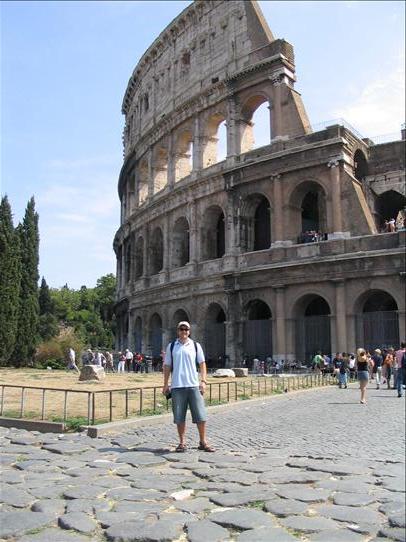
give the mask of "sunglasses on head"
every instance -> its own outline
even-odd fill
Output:
[[[179,330],[183,331],[187,331],[190,329],[188,328],[183,326],[178,328],[180,329]]]

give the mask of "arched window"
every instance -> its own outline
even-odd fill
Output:
[[[154,173],[153,178],[153,188],[154,194],[162,190],[167,185],[168,179],[167,172],[168,174],[168,152],[165,147],[159,146],[154,151],[154,160],[153,169]]]
[[[312,360],[314,356],[317,352],[330,355],[331,353],[331,324],[330,317],[331,311],[329,305],[325,299],[317,295],[306,295],[296,305],[296,354],[299,360],[308,362]]]
[[[142,330],[142,319],[138,316],[135,321],[134,330],[134,339],[135,351],[137,352],[141,352],[143,351]]]
[[[252,194],[244,200],[240,220],[240,235],[242,251],[247,252],[268,249],[271,243],[271,226],[270,205],[268,199],[261,194]]]
[[[355,153],[354,156],[354,174],[355,178],[361,181],[368,175],[368,164],[365,155],[362,151],[358,149]]]
[[[142,237],[138,237],[135,247],[135,278],[136,280],[140,278],[143,274],[144,270],[144,241]]]
[[[389,190],[378,196],[376,207],[378,214],[378,228],[384,231],[390,231],[390,229],[384,224],[394,218],[395,224],[399,222],[399,213],[403,216],[404,210],[406,207],[406,197],[402,194],[393,190]]]
[[[161,228],[157,227],[153,232],[151,239],[150,245],[151,255],[151,275],[155,274],[161,271],[163,267],[163,236]]]
[[[184,217],[180,217],[175,223],[173,230],[172,237],[172,267],[174,268],[181,267],[185,265],[189,262],[190,256],[190,252],[189,225],[187,219]]]
[[[158,313],[154,313],[151,317],[150,321],[149,332],[149,344],[151,349],[151,353],[152,357],[157,358],[159,357],[162,350],[162,320]]]
[[[270,208],[269,201],[264,197],[257,207],[255,212],[254,221],[254,251],[268,249],[270,246]]]
[[[328,231],[327,224],[326,197],[325,191],[321,185],[314,181],[302,181],[293,192],[289,201],[290,209],[290,220],[287,228],[292,239],[296,238],[296,242],[303,243],[319,241],[324,240]]]
[[[205,324],[205,334],[206,360],[208,367],[224,366],[225,344],[225,326],[226,316],[221,306],[216,303],[212,303],[209,307],[206,315]]]
[[[269,356],[272,356],[272,314],[268,305],[264,302],[260,300],[253,300],[248,305],[246,311],[247,315],[247,319],[244,323],[243,344],[243,354],[248,357],[248,361],[249,367],[252,362],[253,358],[257,356],[264,360]]]
[[[175,171],[175,182],[187,176],[191,173],[193,165],[193,138],[191,130],[185,130],[180,133],[178,137],[176,146]]]
[[[225,218],[222,209],[218,206],[212,206],[204,212],[204,222],[202,230],[202,256],[203,260],[206,260],[220,258],[225,254]]]
[[[203,148],[203,168],[209,167],[220,161],[220,149],[223,156],[224,154],[224,148],[226,148],[226,136],[222,135],[226,132],[225,128],[225,118],[224,115],[220,113],[216,113],[209,118],[206,126],[205,135],[205,144]],[[223,138],[219,143],[219,134]],[[224,126],[220,131],[220,134],[219,131],[220,125]]]
[[[140,161],[138,168],[138,204],[141,205],[145,202],[148,196],[148,181],[149,177],[148,172],[148,163],[146,159]]]
[[[396,301],[391,295],[384,291],[380,290],[371,290],[362,296],[361,300],[358,303],[360,310],[356,317],[356,323],[357,327],[356,332],[358,346],[371,350],[378,348],[396,347],[399,343],[399,331],[398,308]]]
[[[302,206],[302,233],[309,231],[314,231],[318,232],[320,228],[319,211],[319,195],[317,191],[312,191],[307,193],[303,199]]]
[[[132,256],[131,246],[131,242],[127,242],[129,243],[126,245],[125,256],[125,283],[129,283],[131,279],[131,274],[132,260],[131,256]]]
[[[248,152],[253,149],[270,144],[271,138],[269,103],[267,98],[262,95],[254,95],[244,105],[242,109],[242,114],[245,124],[242,134],[241,141],[241,153]]]

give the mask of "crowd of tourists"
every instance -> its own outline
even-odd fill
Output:
[[[161,371],[162,367],[164,352],[157,358],[153,358],[142,353],[138,352],[131,352],[128,348],[124,351],[112,352],[105,350],[93,350],[89,348],[81,354],[81,361],[82,365],[96,365],[103,368],[106,372],[115,373],[147,373],[155,371]],[[76,362],[76,354],[73,348],[69,348],[67,353],[68,361],[67,369],[79,372],[78,366]]]

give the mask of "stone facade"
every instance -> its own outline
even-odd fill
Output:
[[[283,40],[275,39],[255,2],[239,1],[197,1],[183,11],[152,44],[134,70],[125,93],[122,110],[126,120],[124,135],[124,161],[119,180],[122,223],[114,238],[118,282],[116,312],[118,320],[117,349],[129,348],[157,356],[174,335],[178,320],[190,320],[194,337],[202,343],[210,365],[238,366],[244,357],[272,355],[274,359],[309,359],[315,351],[353,351],[360,344],[370,347],[399,341],[405,328],[404,263],[405,231],[378,234],[383,222],[405,206],[404,179],[404,139],[381,146],[359,136],[341,122],[313,133],[300,94],[293,88],[296,82],[293,46]],[[269,145],[254,149],[253,114],[264,103],[268,104],[270,132]],[[227,128],[227,157],[217,162],[218,128],[224,120]]]

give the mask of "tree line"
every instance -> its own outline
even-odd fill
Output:
[[[82,287],[78,290],[70,289],[67,284],[61,288],[49,288],[43,276],[39,288],[39,218],[35,208],[34,198],[29,199],[23,221],[14,228],[11,206],[5,195],[0,202],[0,366],[36,366],[48,365],[51,361],[62,366],[67,347],[71,346],[78,350],[88,347],[111,349],[114,344],[115,322],[113,307],[115,295],[116,281],[112,273],[98,279],[95,288]]]

